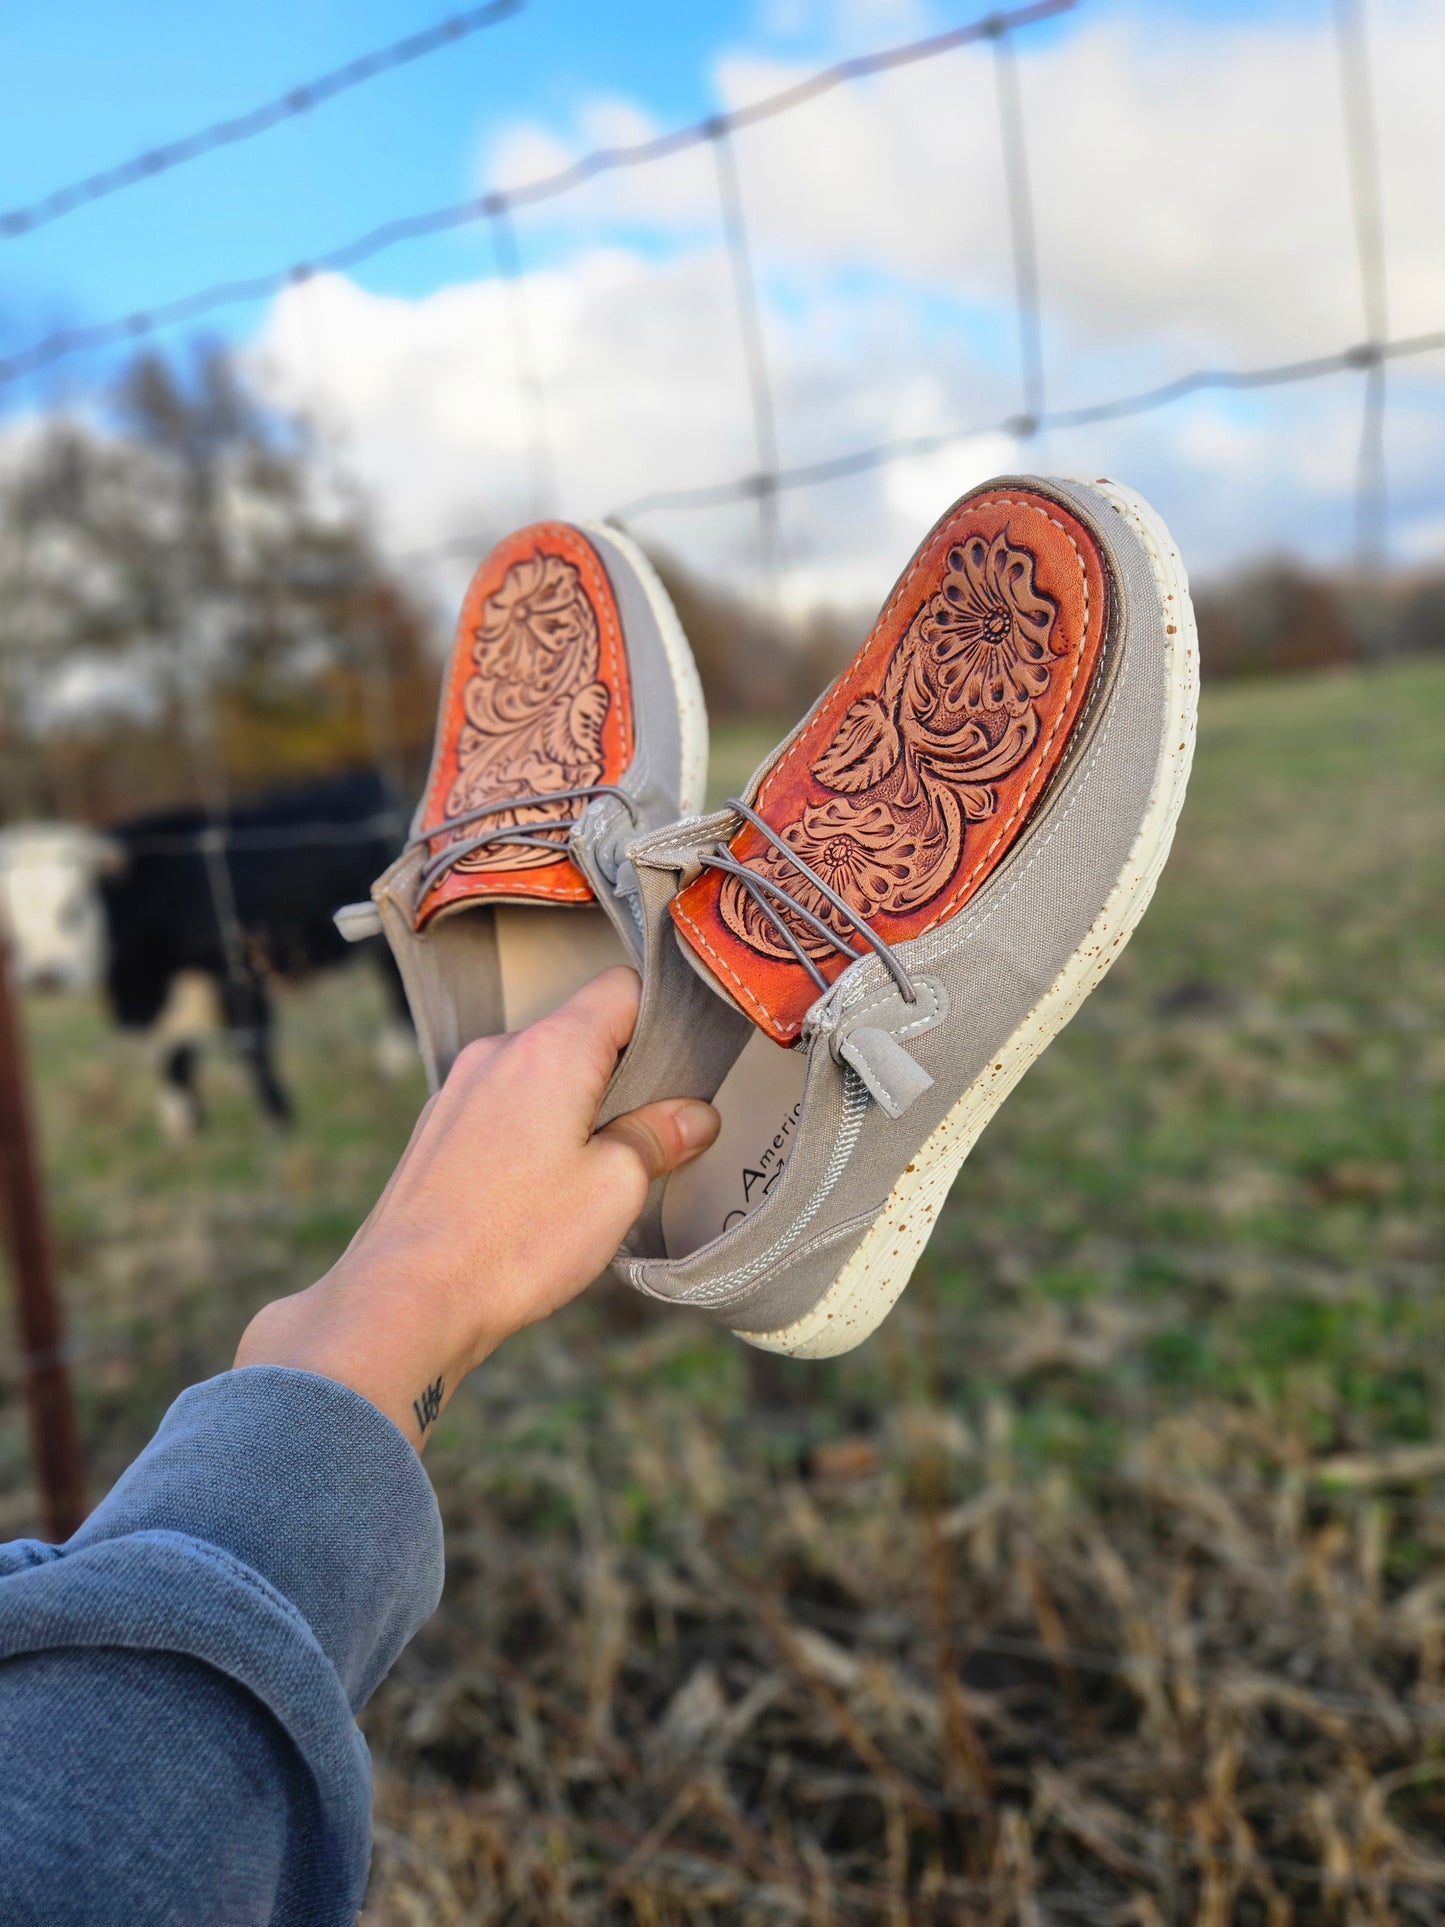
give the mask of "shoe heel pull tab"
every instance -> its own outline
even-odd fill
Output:
[[[342,906],[334,912],[333,923],[346,943],[357,943],[383,934],[383,926],[379,909],[374,902],[359,902]]]
[[[854,1028],[838,1045],[837,1054],[856,1071],[871,1094],[891,1118],[899,1118],[935,1081],[889,1032],[867,1025]]]

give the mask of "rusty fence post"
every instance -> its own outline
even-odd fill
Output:
[[[41,1178],[31,1123],[23,1035],[13,990],[8,945],[0,930],[0,1220],[9,1246],[21,1360],[45,1534],[56,1543],[69,1537],[85,1517],[83,1456],[64,1351],[64,1329],[42,1199]]]

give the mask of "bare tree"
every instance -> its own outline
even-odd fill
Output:
[[[415,783],[431,728],[435,670],[422,619],[391,580],[354,506],[327,496],[302,428],[261,405],[224,353],[212,348],[182,370],[149,356],[133,364],[104,419],[57,418],[17,442],[0,477],[0,722],[6,768],[0,808],[101,816],[141,804],[195,797],[208,772],[237,786],[378,759],[395,785]]]

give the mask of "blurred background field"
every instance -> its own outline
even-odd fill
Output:
[[[0,844],[35,822],[104,830],[151,809],[190,809],[187,854],[258,792],[362,770],[388,790],[392,840],[427,768],[438,674],[464,582],[494,539],[537,515],[615,519],[655,557],[694,647],[713,719],[713,798],[730,795],[857,645],[895,572],[952,498],[998,472],[1117,474],[1160,509],[1193,575],[1205,681],[1198,758],[1172,861],[1133,945],[983,1136],[900,1308],[858,1353],[804,1367],[606,1286],[492,1359],[456,1397],[427,1452],[448,1529],[447,1597],[364,1716],[377,1776],[377,1856],[364,1927],[541,1922],[998,1924],[1430,1923],[1445,1917],[1445,472],[1442,23],[1434,0],[1033,0],[1004,15],[941,0],[710,0],[706,7],[512,0],[439,22],[416,0],[133,9],[78,0],[0,23]],[[157,1110],[157,1039],[118,1030],[99,993],[29,993],[23,1011],[91,1500],[109,1487],[183,1386],[226,1366],[250,1311],[324,1270],[377,1196],[425,1095],[415,1060],[381,1064],[384,989],[362,963],[309,975],[221,914],[224,886],[192,865],[186,909],[215,923],[211,976],[271,991],[294,1128],[266,1125],[235,1051],[213,1037],[199,1069],[206,1125],[178,1141]],[[23,1396],[55,1362],[0,1345],[0,1537],[39,1529]]]
[[[428,1453],[449,1533],[447,1598],[367,1713],[380,1794],[372,1921],[794,1919],[1436,1919],[1445,1903],[1445,1332],[1438,1186],[1445,1003],[1445,666],[1430,663],[1226,685],[1206,693],[1192,794],[1154,907],[1120,964],[1008,1103],[966,1166],[915,1282],[875,1344],[826,1366],[760,1358],[706,1325],[605,1290],[510,1346],[460,1392]],[[422,1084],[380,1078],[368,1042],[380,995],[363,970],[285,994],[280,1058],[299,1099],[295,1133],[269,1133],[224,1057],[208,1068],[211,1128],[179,1148],[160,1134],[139,1047],[117,1037],[90,1003],[36,998],[27,1006],[54,1215],[97,1490],[135,1454],[179,1386],[223,1367],[251,1308],[316,1276],[347,1240],[405,1140]],[[5,1379],[2,1531],[34,1525],[20,1405]],[[719,733],[714,785],[728,790],[770,734],[766,726]]]

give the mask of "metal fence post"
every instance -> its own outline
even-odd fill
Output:
[[[54,1543],[69,1538],[85,1517],[83,1456],[64,1350],[64,1329],[41,1193],[41,1180],[31,1124],[23,1039],[12,982],[8,944],[0,931],[0,1217],[10,1252],[18,1334],[44,1531]]]

